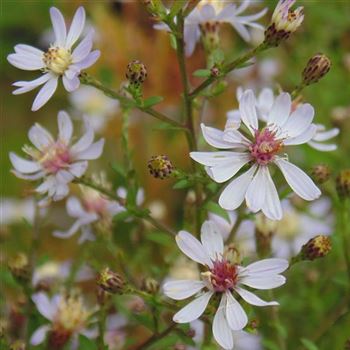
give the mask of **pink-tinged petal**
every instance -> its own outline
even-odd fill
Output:
[[[84,135],[71,147],[71,152],[73,156],[83,151],[84,151],[90,147],[93,141],[94,137],[94,133],[93,129],[87,120],[85,120],[85,127],[86,131]]]
[[[275,100],[275,101],[272,106],[270,113],[269,112],[267,123],[271,125],[275,125],[280,126],[284,125],[288,118],[290,114],[292,104],[291,100],[291,96],[287,93],[281,93]]]
[[[73,63],[81,61],[87,57],[91,50],[93,45],[93,40],[94,30],[90,30],[88,34],[86,36],[73,51],[72,54]]]
[[[41,170],[42,169],[41,164],[33,161],[27,160],[18,156],[14,153],[10,152],[9,156],[12,164],[15,169],[16,170],[22,173],[26,174],[30,174]]]
[[[53,76],[49,73],[47,73],[34,80],[30,81],[19,81],[14,83],[13,86],[15,86],[20,87],[12,92],[15,95],[24,93],[28,92],[45,83]]]
[[[192,152],[190,153],[190,157],[194,160],[203,165],[209,166],[213,166],[223,164],[228,162],[232,159],[238,159],[236,158],[240,156],[245,154],[244,153],[240,153],[225,151],[220,151],[216,152]]]
[[[44,128],[39,124],[35,124],[35,125],[31,127],[28,133],[28,136],[33,145],[39,150],[42,150],[50,146],[54,141],[54,140],[51,134]]]
[[[229,327],[233,330],[240,330],[244,328],[247,324],[248,322],[248,318],[245,311],[235,298],[233,296],[230,291],[225,292],[226,298],[226,317]]]
[[[84,8],[82,6],[77,9],[77,10],[75,14],[69,30],[65,44],[66,48],[71,48],[78,39],[80,36],[84,28],[85,22],[85,18],[86,16]]]
[[[55,201],[59,201],[61,200],[69,194],[69,188],[67,184],[65,183],[58,183],[56,186],[54,195],[53,196],[53,200]]]
[[[235,287],[235,291],[248,303],[252,305],[264,307],[262,306],[275,306],[279,305],[279,303],[275,301],[267,302],[263,300],[254,294],[249,291],[246,290],[239,287]]]
[[[204,288],[205,286],[204,282],[200,281],[186,280],[178,280],[174,281],[170,281],[166,283],[163,287],[164,294],[170,298],[174,299],[175,300],[182,300],[190,297],[196,294]]]
[[[308,144],[311,147],[319,151],[326,152],[331,151],[335,151],[337,149],[337,145],[335,144],[325,144],[317,142],[311,141],[309,141]]]
[[[66,207],[68,215],[72,217],[77,218],[86,216],[87,212],[84,210],[80,201],[77,197],[69,197],[66,203]]]
[[[104,139],[100,139],[100,140],[96,142],[91,145],[85,150],[81,152],[75,154],[75,158],[81,160],[91,160],[96,159],[100,157],[103,151],[104,143]]]
[[[51,327],[52,326],[46,325],[39,327],[33,334],[31,337],[30,342],[31,345],[36,346],[43,343],[44,342],[48,332],[50,331]]]
[[[254,130],[258,130],[258,119],[256,111],[256,101],[255,96],[252,90],[246,90],[239,101],[239,109],[242,121],[247,127],[254,136]]]
[[[43,183],[42,183],[36,188],[36,192],[41,193],[41,194],[49,191],[50,189],[52,192],[52,193],[54,192],[56,184],[54,176],[48,176]]]
[[[50,15],[53,28],[56,40],[55,41],[55,45],[60,46],[64,46],[66,39],[66,27],[64,19],[61,12],[56,8],[51,6],[50,11]]]
[[[70,182],[74,179],[74,177],[69,171],[62,169],[55,174],[55,175],[57,183],[62,183],[66,184]]]
[[[281,220],[283,215],[281,204],[278,194],[277,190],[272,179],[269,171],[267,167],[265,167],[264,172],[264,179],[265,177],[264,183],[266,187],[265,205],[262,208],[263,213],[270,219],[273,220]]]
[[[51,302],[46,294],[42,292],[40,292],[33,295],[32,294],[32,299],[41,315],[45,317],[47,319],[51,321],[53,321],[56,311],[57,311],[56,306],[58,306],[51,303]]]
[[[201,127],[203,136],[207,143],[212,146],[221,149],[229,149],[233,147],[232,143],[231,142],[227,142],[223,140],[224,132],[215,128],[205,126],[202,122]]]
[[[196,262],[211,267],[213,266],[212,262],[207,252],[202,245],[194,236],[189,233],[185,231],[180,231],[176,236],[176,242],[181,251],[191,259]]]
[[[41,171],[37,173],[29,175],[27,174],[22,174],[22,173],[15,170],[10,171],[18,178],[26,180],[33,181],[43,178],[45,176],[45,172],[43,171]]]
[[[209,291],[198,297],[188,304],[174,315],[173,317],[173,321],[177,323],[188,323],[193,321],[197,319],[202,315],[206,308],[212,295],[213,295],[213,292]]]
[[[214,222],[209,221],[205,221],[202,225],[201,230],[201,241],[204,248],[207,252],[212,260],[216,260],[217,258],[222,256],[224,251],[224,244],[222,236],[218,228]]]
[[[317,131],[316,135],[313,137],[313,141],[326,141],[335,137],[339,134],[340,130],[341,129],[335,128],[325,131]]]
[[[286,283],[286,279],[284,276],[280,275],[261,275],[263,276],[255,275],[251,275],[253,276],[242,277],[242,279],[240,279],[240,283],[250,287],[253,288],[257,289],[266,290],[276,288],[281,286]]]
[[[248,187],[251,182],[257,167],[253,165],[249,170],[233,180],[228,186],[224,189],[219,198],[219,205],[224,209],[229,210],[233,210],[239,207],[243,201],[247,191]]]
[[[287,161],[280,158],[276,158],[275,162],[282,172],[287,182],[294,192],[302,198],[309,201],[313,200],[321,196],[321,192],[308,175],[299,168],[291,163]]]
[[[57,89],[58,81],[58,77],[51,77],[41,89],[37,95],[33,103],[32,107],[32,111],[36,111],[42,107],[52,96],[56,90]]]
[[[88,166],[88,162],[86,161],[78,161],[80,162],[76,162],[70,165],[69,169],[68,169],[71,174],[78,178],[82,176],[86,171]]]
[[[282,127],[282,132],[290,138],[295,137],[301,134],[308,129],[311,124],[314,117],[314,108],[309,104],[303,104],[298,106],[296,110],[291,114],[286,122]]]
[[[64,111],[60,111],[58,114],[58,121],[59,135],[59,139],[67,144],[69,144],[71,138],[73,133],[73,125],[71,120],[68,114]]]
[[[283,272],[287,269],[289,264],[287,260],[283,259],[273,258],[269,258],[271,259],[264,259],[253,263],[243,268],[244,274],[245,275],[249,274],[250,275],[254,275],[252,274],[259,276],[263,275],[278,274]]]
[[[100,56],[100,52],[99,50],[95,50],[91,52],[86,58],[79,62],[77,62],[73,65],[79,69],[79,71],[87,68],[93,65],[97,60]]]
[[[39,49],[29,45],[23,44],[19,44],[14,47],[16,53],[23,54],[29,54],[37,56],[42,58],[42,56],[44,53],[43,51]]]
[[[266,184],[265,182],[266,178],[264,175],[264,170],[267,166],[259,166],[257,171],[248,188],[245,197],[247,206],[251,211],[255,213],[262,209],[265,204],[266,190]]]
[[[42,59],[39,57],[35,55],[31,54],[11,54],[7,56],[7,58],[8,62],[14,66],[20,69],[31,71],[34,70],[38,70],[44,68],[45,66]]]
[[[62,79],[64,87],[65,88],[67,92],[71,92],[76,90],[78,89],[80,85],[80,81],[78,77],[76,76],[75,76],[71,79],[67,78],[67,76],[65,75],[63,75]]]
[[[219,345],[226,350],[230,350],[234,348],[234,343],[232,334],[232,330],[229,327],[228,323],[226,319],[226,296],[227,295],[223,294],[220,302],[219,307],[216,312],[214,317],[212,329],[214,338]]]
[[[316,133],[317,128],[316,125],[312,124],[303,132],[303,133],[297,136],[292,138],[288,138],[284,141],[284,145],[288,146],[291,145],[296,145],[303,144],[309,141],[313,138]]]

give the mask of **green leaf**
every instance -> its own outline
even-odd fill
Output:
[[[305,338],[302,338],[300,339],[302,344],[304,345],[307,350],[317,350],[319,349],[317,345],[312,342],[312,341]]]
[[[186,179],[182,179],[180,180],[174,184],[173,189],[182,189],[187,188],[191,186],[190,182]]]
[[[169,15],[171,18],[175,17],[180,11],[184,5],[185,3],[181,1],[174,1],[173,6],[171,8]]]
[[[174,243],[174,241],[172,237],[170,237],[163,232],[157,231],[159,232],[153,232],[147,233],[147,234],[146,238],[149,240],[158,244],[160,244],[167,247],[171,247]]]
[[[218,215],[222,217],[226,220],[229,221],[229,217],[226,210],[225,210],[218,205],[218,203],[210,201],[210,202],[207,203],[206,206],[205,206],[208,211]]]
[[[164,98],[161,96],[153,96],[143,101],[143,108],[148,108],[161,102]]]
[[[210,77],[211,75],[211,70],[207,69],[199,69],[194,72],[193,71],[193,76],[200,77]]]
[[[91,340],[85,336],[81,335],[79,337],[79,348],[86,350],[98,350],[98,345],[97,347],[96,341]]]

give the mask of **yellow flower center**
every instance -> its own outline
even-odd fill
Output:
[[[72,58],[70,50],[64,49],[66,48],[56,47],[50,47],[46,53],[44,53],[44,55],[43,60],[45,64],[47,69],[50,70],[55,73],[61,75],[65,72],[68,67],[72,62]]]

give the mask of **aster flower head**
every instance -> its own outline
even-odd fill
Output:
[[[28,155],[29,159],[22,158],[11,152],[9,157],[14,168],[12,172],[19,178],[33,181],[42,179],[44,181],[35,190],[40,194],[47,194],[46,200],[41,201],[43,205],[48,199],[58,201],[68,195],[69,191],[68,184],[76,178],[81,177],[87,169],[88,165],[88,160],[97,159],[102,153],[104,142],[103,138],[93,144],[94,132],[90,124],[85,119],[85,133],[79,140],[73,143],[73,124],[68,114],[61,110],[58,114],[58,127],[59,131],[57,139],[54,139],[52,135],[44,128],[36,123],[29,131],[28,136],[34,147],[25,145],[22,150]]]
[[[191,259],[204,266],[204,270],[201,274],[201,280],[178,280],[166,282],[163,288],[166,295],[174,300],[182,300],[195,295],[195,299],[175,314],[172,319],[178,323],[188,323],[200,318],[207,307],[211,297],[215,294],[221,296],[220,304],[215,314],[212,327],[214,338],[225,349],[234,349],[233,331],[242,330],[247,324],[248,318],[243,308],[234,297],[236,293],[244,300],[252,305],[261,306],[278,305],[277,301],[265,302],[257,296],[243,287],[246,286],[258,289],[267,289],[279,287],[284,284],[286,280],[280,273],[286,270],[288,266],[288,261],[281,259],[268,259],[259,261],[244,267],[231,262],[225,255],[222,236],[214,222],[207,221],[202,224],[201,235],[201,242],[189,233],[181,230],[176,237],[177,244],[181,251]]]
[[[83,7],[79,7],[76,12],[68,32],[67,31],[64,19],[60,11],[56,7],[51,7],[50,12],[51,21],[55,35],[55,41],[46,52],[28,45],[20,44],[15,46],[15,53],[8,55],[7,60],[14,66],[20,69],[33,71],[38,69],[43,73],[40,77],[32,81],[18,81],[13,84],[17,89],[13,91],[13,94],[21,94],[32,90],[43,85],[35,99],[32,106],[32,110],[35,111],[42,107],[53,95],[57,87],[59,78],[62,78],[63,85],[68,92],[72,92],[78,88],[80,84],[79,75],[82,70],[87,68],[96,62],[100,54],[99,50],[91,51],[93,43],[93,30],[91,30],[79,44],[75,46],[84,29],[85,23],[85,11]]]

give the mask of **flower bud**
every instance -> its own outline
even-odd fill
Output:
[[[142,282],[142,290],[143,290],[151,294],[156,294],[159,290],[159,282],[152,278],[145,278]]]
[[[211,68],[210,73],[211,71],[211,76],[214,77],[218,77],[220,74],[220,69],[217,67],[215,66]]]
[[[345,169],[340,172],[336,179],[336,187],[339,197],[343,199],[348,198],[350,197],[350,169]]]
[[[107,267],[101,271],[98,277],[96,282],[99,287],[108,292],[114,294],[119,293],[117,294],[122,294],[124,290],[125,286],[125,282],[123,278],[118,274],[114,272]]]
[[[329,179],[331,175],[331,170],[329,166],[324,164],[320,164],[315,166],[312,168],[311,174],[313,178],[318,184],[322,184],[329,180]]]
[[[276,7],[274,12],[272,16],[272,20],[270,24],[267,28],[265,32],[265,38],[264,42],[270,46],[278,46],[282,42],[288,39],[291,33],[295,32],[302,23],[304,18],[303,7],[299,7],[294,11],[289,8],[295,3],[295,0],[280,0]]]
[[[28,258],[26,254],[22,253],[17,253],[16,255],[9,259],[8,264],[8,266],[12,274],[15,278],[21,282],[24,282],[29,280],[30,276],[30,266]]]
[[[241,262],[241,257],[240,253],[235,244],[232,243],[225,247],[224,256],[226,260],[233,264],[240,264]]]
[[[313,260],[324,257],[325,256],[330,252],[332,247],[330,238],[327,236],[322,235],[318,235],[311,239],[305,244],[302,246],[301,253],[301,258],[304,260]]]
[[[97,301],[100,306],[106,305],[110,299],[111,298],[111,294],[99,286],[97,286],[95,292],[96,297]]]
[[[216,49],[218,48],[220,40],[219,35],[220,23],[216,21],[208,21],[201,24],[200,25],[200,30],[201,30],[203,46],[208,53],[212,52]]]
[[[170,177],[171,173],[173,172],[174,168],[169,158],[165,155],[160,155],[156,156],[152,156],[150,160],[148,162],[148,167],[151,175],[156,178],[164,179]]]
[[[331,62],[329,58],[326,56],[322,54],[317,54],[312,57],[309,60],[306,66],[303,71],[302,75],[303,81],[304,84],[309,85],[317,82],[324,76],[329,72],[331,66]]]
[[[127,65],[126,78],[129,80],[130,84],[136,85],[140,85],[141,84],[146,80],[147,76],[147,71],[146,67],[141,61],[137,60],[133,60]]]

